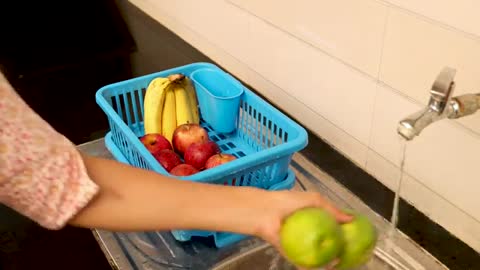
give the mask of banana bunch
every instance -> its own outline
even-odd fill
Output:
[[[148,85],[144,99],[144,128],[145,134],[153,133],[157,133],[161,134],[171,142],[173,133],[178,126],[187,123],[194,123],[198,124],[200,120],[198,108],[198,103],[194,86],[188,77],[181,74],[174,74],[167,77],[161,77],[153,79]]]

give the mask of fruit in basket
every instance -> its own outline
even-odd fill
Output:
[[[172,150],[168,149],[164,149],[154,154],[154,156],[159,163],[164,167],[167,172],[169,172],[175,167],[180,164],[182,164],[182,162],[180,158],[177,153],[176,153]]]
[[[190,102],[185,88],[184,88],[179,84],[175,84],[173,87],[175,97],[176,119],[176,125],[179,125],[189,123],[193,123],[193,113],[191,109],[190,108]]]
[[[376,229],[372,224],[367,217],[361,214],[353,214],[354,218],[350,223],[341,224],[341,229],[344,240],[344,246],[342,251],[339,256],[340,262],[335,268],[339,270],[356,268],[366,263],[372,256],[378,237]]]
[[[209,158],[205,164],[205,169],[209,169],[223,164],[232,161],[236,159],[237,158],[233,155],[225,153],[219,153],[213,155]],[[234,179],[231,179],[231,185],[236,185],[236,178],[232,178]],[[227,181],[223,183],[225,184],[223,185],[229,185],[228,181]]]
[[[186,75],[182,81],[182,84],[186,91],[188,96],[190,107],[190,111],[191,109],[193,119],[193,123],[199,124],[200,122],[200,114],[198,106],[198,101],[193,83],[191,81]]]
[[[173,150],[173,149],[169,141],[162,135],[158,133],[149,133],[151,134],[146,134],[141,137],[140,136],[140,140],[150,153],[154,154],[162,150],[167,149]]]
[[[199,117],[198,104],[196,96],[195,90],[188,77],[184,77],[179,83],[175,84],[174,88],[176,105],[176,114],[177,126],[184,124],[191,123],[199,123]]]
[[[186,149],[193,143],[204,143],[209,141],[207,130],[200,125],[195,123],[189,123],[187,124],[183,124],[178,126],[175,130],[172,137],[172,145],[175,151],[179,153],[180,155],[184,156]]]
[[[184,159],[185,163],[194,166],[196,169],[201,170],[205,168],[205,164],[210,157],[221,152],[219,146],[215,142],[211,141],[196,143],[192,143],[186,150],[184,155]]]
[[[165,101],[166,91],[165,91],[170,84],[171,83],[169,79],[160,77],[161,78],[156,78],[150,82],[147,88],[144,99],[144,130],[145,134],[156,133],[162,134],[162,121],[163,109]]]
[[[171,142],[173,133],[176,127],[186,123],[192,123],[199,124],[199,112],[195,89],[189,78],[181,74],[173,74],[166,77],[160,77],[156,78],[150,82],[147,88],[144,100],[144,125],[145,133],[159,133],[166,137]]]
[[[294,212],[283,221],[280,231],[280,244],[287,259],[297,266],[308,268],[319,268],[325,266],[333,260],[337,258],[341,251],[343,246],[343,238],[340,226],[332,215],[322,208],[308,207]]]
[[[219,153],[214,155],[213,155],[207,160],[205,165],[205,169],[209,169],[223,164],[234,160],[237,158],[235,156],[227,153]]]
[[[172,85],[166,89],[165,98],[165,102],[163,110],[162,125],[162,134],[170,141],[172,141],[172,137],[175,130],[177,126],[176,123],[176,105],[175,100],[174,85]]]
[[[194,167],[192,165],[183,163],[184,164],[180,164],[173,168],[170,172],[170,174],[177,176],[185,176],[192,175],[199,172],[199,170],[198,170]]]

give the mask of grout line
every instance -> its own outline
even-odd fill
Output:
[[[399,10],[399,11],[414,17],[425,22],[442,28],[445,30],[451,31],[458,32],[463,35],[467,38],[474,40],[476,42],[480,42],[480,36],[478,35],[448,24],[438,19],[435,19],[417,12],[390,2],[389,0],[373,0],[383,4],[389,7]]]
[[[374,123],[376,110],[376,108],[378,98],[378,94],[380,90],[379,84],[380,82],[380,76],[382,68],[385,43],[386,39],[387,28],[388,22],[389,24],[390,9],[389,7],[385,7],[387,8],[386,13],[384,27],[382,35],[383,37],[381,46],[381,50],[377,75],[377,80],[373,105],[373,107],[370,125],[369,139],[368,144],[368,146],[369,150],[372,144],[373,134]],[[365,168],[367,168],[368,162],[368,154],[367,152],[367,157],[365,161]]]
[[[326,55],[364,76],[368,79],[375,82],[378,78],[375,78],[371,75],[357,67],[351,64],[337,56],[326,51],[318,46],[312,42],[304,39],[299,36],[281,28],[268,20],[263,18],[235,3],[230,0],[224,0],[226,2],[242,11],[255,18],[261,21],[292,38],[305,44],[317,51],[318,51]]]
[[[430,192],[434,194],[455,208],[460,212],[464,214],[480,224],[480,220],[468,213],[446,198],[444,196],[433,190],[415,177],[413,176],[405,170],[404,171],[403,179],[404,181],[406,176],[407,176],[412,180],[416,182]],[[369,152],[370,151],[377,155],[389,164],[393,166],[397,169],[400,170],[400,168],[390,160],[386,158],[382,155],[373,149],[369,148]],[[372,174],[374,173],[369,172],[365,169],[367,173],[372,175],[376,180],[382,183],[377,177]],[[401,197],[405,197],[401,194],[400,195]]]

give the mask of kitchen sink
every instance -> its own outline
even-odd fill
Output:
[[[218,248],[214,247],[209,239],[193,239],[187,242],[176,241],[169,231],[125,232],[114,232],[99,230],[93,232],[114,269],[131,270],[137,269],[160,270],[172,269],[201,270],[280,270],[297,269],[288,262],[271,246],[260,239],[252,237],[226,247]],[[400,231],[391,229],[391,224],[385,219],[371,209],[356,196],[300,154],[295,154],[292,160],[291,168],[295,173],[297,180],[294,189],[300,191],[317,191],[342,209],[352,209],[367,216],[378,230],[379,236],[375,252],[370,261],[358,269],[369,270],[448,270],[438,260]],[[99,141],[93,144],[84,145],[81,150],[97,156],[112,157],[103,146],[103,141]]]
[[[268,244],[264,244],[241,253],[237,254],[227,258],[212,268],[212,270],[242,270],[246,269],[255,270],[296,270],[297,268],[291,264],[278,253],[275,248]],[[378,256],[374,255],[367,264],[356,269],[361,270],[392,270],[407,269],[400,265],[395,266],[382,259]]]

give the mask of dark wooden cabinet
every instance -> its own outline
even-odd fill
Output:
[[[11,1],[1,7],[0,23],[2,30],[0,45],[0,66],[12,84],[27,103],[55,128],[77,144],[90,140],[93,133],[107,128],[106,118],[95,102],[95,92],[104,85],[131,77],[130,54],[135,51],[135,43],[114,1],[106,0],[90,1]]]
[[[136,49],[135,43],[114,1],[99,0],[93,1],[16,1],[2,1],[0,5],[0,68],[17,91],[30,106],[56,129],[77,144],[90,140],[93,134],[108,128],[106,118],[95,102],[95,93],[101,86],[132,77],[130,59],[131,55]],[[4,222],[0,226],[0,265],[0,270],[27,269],[88,269],[109,270],[110,266],[95,240],[90,230],[68,227],[58,231],[49,231],[38,226],[3,206],[0,206],[0,216]]]

